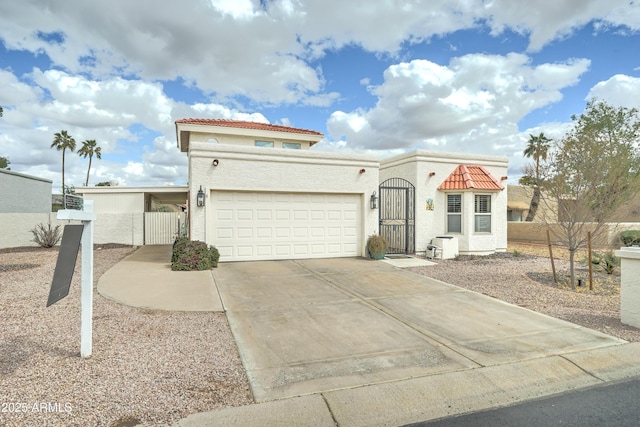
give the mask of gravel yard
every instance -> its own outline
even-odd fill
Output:
[[[224,313],[174,313],[131,308],[108,300],[94,292],[93,356],[86,359],[80,358],[80,259],[77,264],[69,296],[49,308],[45,308],[57,257],[57,249],[33,249],[19,252],[0,251],[0,426],[131,426],[139,423],[154,424],[175,421],[192,413],[230,406],[246,405],[253,402],[248,382]],[[134,250],[129,247],[111,247],[94,251],[94,276],[96,280],[110,267]]]
[[[49,308],[45,308],[57,256],[57,249],[17,248],[0,252],[0,426],[126,426],[171,423],[192,413],[253,403],[251,391],[225,316],[221,313],[175,313],[132,308],[104,299],[97,291],[94,295],[94,322],[93,355],[86,360],[79,356],[80,326],[80,260],[76,267],[76,272],[69,296]],[[510,245],[508,252],[487,257],[461,257],[457,260],[438,261],[434,266],[410,268],[415,272],[631,341],[640,341],[640,330],[620,324],[619,316],[619,271],[613,276],[597,273],[595,290],[589,292],[588,285],[575,291],[553,284],[546,248],[527,245]],[[95,280],[134,248],[110,245],[95,251]],[[557,258],[556,267],[561,276],[568,268],[568,262]],[[555,250],[554,257],[567,258],[561,250]],[[578,277],[587,278],[582,270]]]

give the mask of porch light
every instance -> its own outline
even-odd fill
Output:
[[[378,197],[376,196],[376,192],[374,191],[371,196],[370,199],[370,208],[373,209],[377,209],[378,205],[377,207]]]
[[[205,203],[205,194],[202,188],[202,186],[200,186],[200,188],[197,194],[197,206],[200,207],[204,207]]]

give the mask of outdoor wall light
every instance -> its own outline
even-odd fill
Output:
[[[200,188],[197,194],[197,206],[200,207],[204,207],[205,203],[205,194],[202,188],[202,186],[200,186]]]
[[[433,177],[435,174],[435,172],[430,172],[429,175],[429,177]]]
[[[501,180],[503,180],[503,181],[508,179],[508,176],[503,176],[502,175]]]
[[[362,174],[363,174],[367,171],[363,168],[361,169],[360,169],[359,173]]]
[[[377,209],[378,205],[378,197],[376,196],[376,192],[374,191],[371,196],[370,199],[370,208],[373,209]]]
[[[219,160],[218,159],[214,159],[212,162],[213,167],[214,166],[218,166],[219,162]]]

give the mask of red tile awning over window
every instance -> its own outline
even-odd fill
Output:
[[[472,189],[490,191],[501,191],[505,187],[482,166],[478,165],[463,165],[458,166],[440,185],[437,189],[446,191],[457,190],[468,190]]]

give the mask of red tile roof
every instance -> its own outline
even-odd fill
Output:
[[[464,190],[473,189],[493,191],[503,190],[504,188],[483,166],[477,165],[463,165],[458,166],[439,186],[437,190]]]
[[[251,129],[284,132],[322,136],[323,134],[319,132],[311,130],[291,127],[287,126],[270,124],[257,122],[221,119],[208,119],[186,118],[177,120],[175,123],[179,123],[199,125],[216,126]]]

